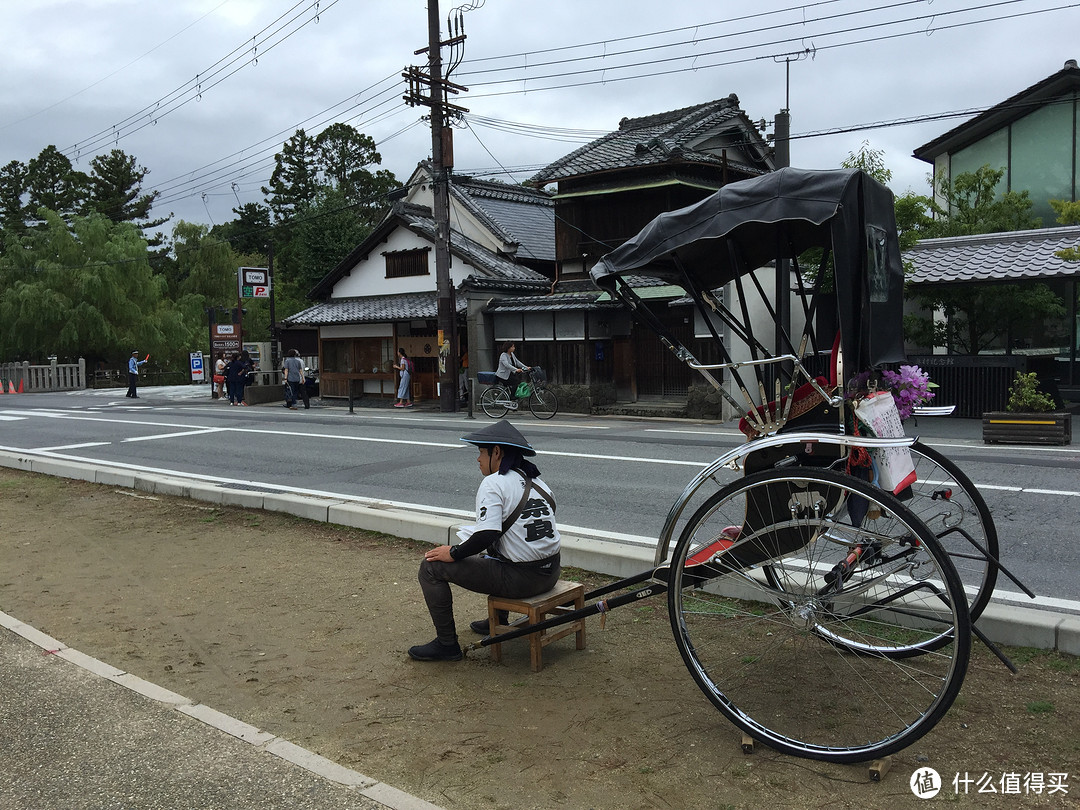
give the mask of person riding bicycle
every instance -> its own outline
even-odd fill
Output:
[[[512,342],[507,342],[503,344],[496,376],[507,389],[512,400],[516,395],[516,389],[523,378],[522,371],[528,371],[532,367],[524,365],[515,355],[516,345]]]
[[[555,519],[555,501],[534,463],[526,459],[537,453],[511,423],[502,420],[460,439],[479,448],[478,464],[483,477],[476,495],[476,525],[461,528],[457,536],[463,541],[455,545],[443,545],[426,551],[417,576],[437,635],[434,641],[408,649],[410,658],[420,661],[456,661],[463,657],[454,622],[451,582],[472,592],[524,599],[554,588],[559,579],[561,538]],[[471,622],[470,626],[475,632],[488,636],[490,629],[487,619]]]

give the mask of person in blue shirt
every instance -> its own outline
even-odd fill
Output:
[[[125,397],[138,398],[136,391],[139,373],[139,367],[147,362],[147,358],[141,361],[137,359],[138,355],[138,351],[133,351],[128,363],[128,377],[129,387]]]

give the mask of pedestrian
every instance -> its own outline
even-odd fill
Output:
[[[252,370],[249,353],[246,351],[234,354],[228,366],[227,380],[229,387],[229,394],[230,404],[234,406],[247,405],[244,400],[244,396],[249,374]]]
[[[147,363],[149,355],[142,360],[138,360],[138,351],[133,351],[128,362],[128,377],[129,387],[125,396],[131,398],[138,398],[137,393],[137,386],[139,374],[139,367]]]
[[[415,367],[414,362],[408,357],[404,348],[398,348],[399,362],[393,366],[401,375],[397,396],[398,400],[393,407],[413,407],[411,388],[411,377]]]
[[[303,399],[305,409],[310,409],[309,398],[304,379],[304,368],[297,349],[292,349],[283,362],[282,370],[285,381],[286,400],[285,407],[292,409],[297,409],[296,405],[298,396]]]
[[[226,380],[225,374],[226,362],[223,354],[219,354],[216,359],[214,368],[213,383],[216,387],[214,398],[221,399],[224,392],[224,387]]]
[[[496,376],[508,390],[512,407],[518,407],[515,399],[517,387],[522,380],[522,371],[530,370],[530,366],[525,365],[515,356],[516,346],[514,342],[507,342],[503,344],[498,367],[496,371]]]
[[[426,551],[417,577],[437,635],[434,641],[408,649],[409,657],[419,661],[457,661],[463,657],[457,635],[450,584],[455,584],[473,592],[521,599],[545,592],[557,584],[560,572],[560,534],[555,521],[555,501],[535,465],[525,458],[535,456],[535,450],[510,422],[502,420],[460,439],[479,448],[478,464],[483,477],[475,497],[476,524],[459,530],[460,544],[442,545]],[[488,619],[471,622],[471,629],[482,635],[491,634]]]

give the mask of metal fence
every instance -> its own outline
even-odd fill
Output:
[[[1024,372],[1028,371],[1028,357],[1016,355],[987,356],[942,355],[925,355],[921,356],[909,356],[908,362],[916,364],[929,374],[931,382],[938,384],[932,405],[956,405],[955,416],[968,418],[980,418],[984,412],[1005,410],[1009,389],[1017,371]]]
[[[11,390],[29,392],[62,391],[84,389],[87,385],[85,362],[81,357],[77,363],[61,364],[54,360],[47,365],[33,365],[25,361],[0,364],[0,382],[7,393]]]

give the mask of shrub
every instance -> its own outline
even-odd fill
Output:
[[[1056,408],[1056,404],[1051,396],[1042,391],[1039,387],[1037,376],[1034,372],[1026,373],[1017,372],[1016,376],[1010,388],[1006,409],[1010,412],[1021,412],[1040,413],[1054,411]]]

